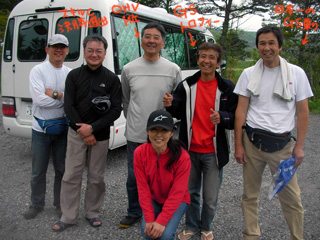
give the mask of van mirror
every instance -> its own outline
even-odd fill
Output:
[[[227,64],[226,60],[222,60],[221,63],[220,68],[221,70],[225,70],[226,68],[226,64]]]
[[[34,29],[37,34],[42,35],[47,35],[47,29],[42,25],[38,25],[34,26]]]

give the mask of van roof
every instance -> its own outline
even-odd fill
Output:
[[[130,13],[137,14],[143,17],[157,20],[168,24],[179,25],[183,22],[183,26],[187,26],[190,19],[180,18],[171,14],[166,13],[165,9],[152,8],[139,4],[138,8],[136,8],[138,3],[133,2],[125,0],[63,0],[24,0],[15,6],[9,17],[26,15],[33,14],[37,14],[36,10],[45,10],[49,13],[51,8],[53,12],[54,11],[58,11],[59,8],[62,9],[70,10],[71,8],[76,9],[85,9],[100,10],[103,15],[104,10],[111,12],[113,6],[125,6],[129,5],[130,11],[127,7],[126,11]],[[205,33],[207,28],[201,27],[192,27],[192,31],[193,30],[199,31]],[[134,10],[132,6],[135,6]],[[121,13],[124,13],[123,9]]]

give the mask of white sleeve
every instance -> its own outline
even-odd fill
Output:
[[[41,70],[41,66],[37,65],[30,71],[29,80],[29,89],[33,102],[34,105],[39,107],[48,108],[59,108],[63,107],[63,102],[59,100],[56,100],[49,96],[45,94],[44,74],[43,74]],[[47,72],[46,74],[51,74]]]
[[[309,83],[309,81],[306,74],[303,69],[302,70],[299,66],[294,74],[296,83],[295,85],[296,97],[296,103],[305,99],[313,96],[313,93]]]
[[[237,83],[235,88],[234,91],[235,94],[240,95],[247,97],[250,97],[251,95],[247,88],[249,81],[248,73],[247,69],[245,69],[240,76]]]
[[[181,69],[178,65],[177,68],[178,66],[178,71],[175,81],[174,89],[173,90],[170,94],[174,93],[173,92],[181,81],[182,81],[182,76]]]

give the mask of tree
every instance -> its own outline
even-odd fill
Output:
[[[0,10],[0,42],[4,41],[3,40],[5,30],[6,26],[7,19],[9,15],[9,11],[7,10]]]
[[[1,0],[0,5],[0,9],[3,10],[7,10],[11,12],[11,11],[15,6],[16,5],[23,0]]]
[[[175,0],[131,0],[134,2],[139,2],[141,4],[151,7],[159,7],[164,8],[167,12],[172,13],[173,13],[173,11],[172,6],[176,4],[177,1]]]
[[[10,12],[14,7],[17,4],[23,0],[1,0],[0,5],[0,41],[1,43],[3,40],[4,35],[7,19],[8,17]]]
[[[292,63],[296,64],[304,69],[308,76],[312,87],[315,92],[320,91],[320,45],[319,41],[320,37],[319,29],[320,15],[320,4],[319,0],[293,0],[289,1],[281,1],[281,4],[278,4],[278,9],[271,9],[270,14],[271,18],[263,24],[273,24],[281,28],[284,36],[284,44],[282,50],[282,55]],[[309,42],[304,42],[306,40]]]
[[[230,26],[232,21],[243,17],[249,14],[254,14],[258,15],[262,13],[266,12],[270,9],[271,1],[269,0],[253,0],[243,1],[239,4],[235,4],[233,0],[199,0],[197,1],[191,1],[189,2],[195,4],[198,13],[203,14],[208,14],[212,15],[214,14],[219,17],[223,17],[222,31],[220,41],[219,41],[225,53],[226,52],[228,43],[227,42],[227,37]],[[226,59],[229,57],[226,55]]]

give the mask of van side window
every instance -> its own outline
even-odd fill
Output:
[[[48,32],[48,21],[45,19],[38,19],[34,20],[30,20],[22,21],[19,27],[18,42],[18,52],[17,56],[20,61],[41,61],[45,60],[46,56],[45,48],[47,44]]]
[[[166,31],[166,35],[165,44],[164,48],[161,51],[161,55],[165,58],[175,63],[180,66],[181,70],[188,67],[188,59],[186,42],[184,33],[182,33],[180,29],[175,29],[164,26]]]
[[[142,30],[147,24],[148,20],[139,17],[139,22],[136,23],[128,22],[127,27],[122,15],[113,15],[112,20],[115,34],[115,38],[113,43],[115,52],[114,54],[115,72],[119,75],[123,67],[123,66],[139,57],[143,55],[143,50],[140,45],[141,41]],[[197,41],[195,45],[191,46],[191,41],[188,33],[186,32],[182,33],[180,26],[174,26],[163,23],[166,33],[165,45],[160,54],[165,58],[177,64],[182,69],[193,69],[197,68],[196,50],[201,43],[205,42],[205,35],[199,32],[192,32],[193,41]],[[136,31],[140,33],[139,39],[135,37]]]
[[[124,65],[137,58],[141,56],[140,47],[140,43],[139,39],[135,37],[135,28],[139,29],[137,28],[139,27],[135,24],[131,24],[129,23],[126,27],[124,20],[119,16],[120,17],[116,16],[112,19],[114,19],[114,23],[115,27],[116,35],[117,48],[114,45],[114,49],[117,49],[117,50],[119,65],[118,69],[116,69],[116,72],[120,73]],[[139,26],[143,23],[139,22]],[[141,28],[140,32],[143,29]]]
[[[4,49],[3,53],[4,53],[3,57],[4,61],[10,62],[11,60],[12,62],[12,58],[13,42],[14,24],[14,19],[10,19],[8,23],[6,36],[5,39],[4,45]]]
[[[55,33],[57,34],[61,34],[65,35],[68,39],[69,43],[69,52],[65,59],[65,61],[75,61],[79,58],[80,52],[81,32],[82,27],[79,26],[79,24],[78,17],[70,17],[66,18],[61,18],[57,21],[56,25],[56,29]],[[72,26],[70,30],[66,27],[67,26]],[[64,26],[63,30],[61,26]]]
[[[96,22],[98,23],[100,18],[101,18],[101,13],[98,11],[91,11],[90,14],[89,23],[93,23]],[[95,34],[102,35],[102,27],[98,26],[93,26],[95,27],[90,26],[90,24],[89,24],[88,31],[88,35],[91,35]]]

